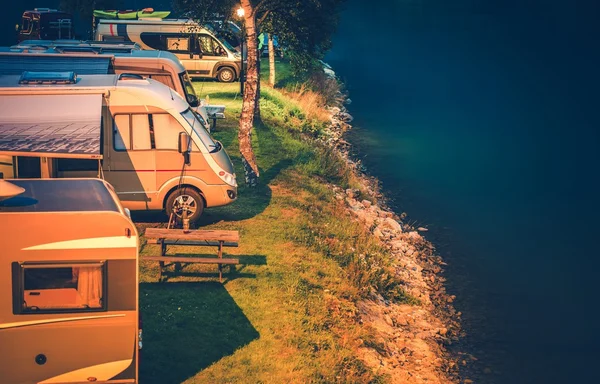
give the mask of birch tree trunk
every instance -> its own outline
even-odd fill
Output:
[[[257,72],[258,74],[257,89],[255,97],[254,120],[252,121],[256,122],[260,121],[261,118],[260,113],[260,104],[261,84],[260,80],[261,64],[261,60],[262,54],[261,50],[258,49],[258,44],[257,46]]]
[[[275,69],[275,57],[274,42],[272,34],[268,34],[268,41],[269,63],[269,70],[270,68],[269,77],[269,83],[273,88],[275,85],[275,78],[276,74]]]
[[[259,173],[255,155],[253,151],[251,138],[258,90],[258,85],[257,50],[258,52],[255,19],[255,15],[250,0],[241,0],[241,5],[244,11],[245,28],[246,32],[247,58],[246,79],[243,98],[242,110],[238,135],[240,153],[242,158],[245,174],[245,180],[248,185],[252,187],[256,186],[258,181]]]

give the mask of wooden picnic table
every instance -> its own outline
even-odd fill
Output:
[[[162,280],[163,270],[165,267],[165,262],[176,263],[191,263],[214,264],[218,264],[219,279],[222,283],[222,265],[232,265],[239,264],[239,259],[235,258],[223,258],[223,247],[238,247],[239,235],[238,231],[224,230],[191,230],[160,228],[146,228],[145,235],[148,244],[161,244],[161,256],[142,256],[142,260],[158,261],[160,266],[159,280]],[[204,257],[172,256],[167,256],[167,246],[174,246],[178,245],[189,246],[210,246],[217,247],[217,257],[208,258]]]

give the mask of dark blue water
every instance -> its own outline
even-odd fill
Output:
[[[456,308],[463,313],[463,326],[468,334],[457,348],[478,357],[463,373],[477,376],[476,382],[503,383],[552,383],[595,382],[597,362],[600,358],[599,292],[597,278],[600,269],[599,234],[600,98],[600,3],[592,1],[476,0],[396,0],[378,3],[348,0],[328,61],[347,84],[353,102],[349,107],[356,128],[350,135],[370,173],[380,178],[397,211],[406,211],[411,219],[430,228],[429,235],[448,264],[446,271],[449,292],[457,295]]]

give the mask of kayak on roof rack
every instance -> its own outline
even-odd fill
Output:
[[[172,12],[168,11],[156,11],[152,8],[145,8],[140,10],[94,10],[93,13],[94,17],[100,18],[113,19],[128,19],[151,18],[159,18],[161,19],[166,17]]]

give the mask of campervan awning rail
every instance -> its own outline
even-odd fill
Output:
[[[101,126],[102,94],[58,95],[13,95],[3,96],[0,105],[0,154],[19,156],[98,159],[102,158],[101,149]]]

